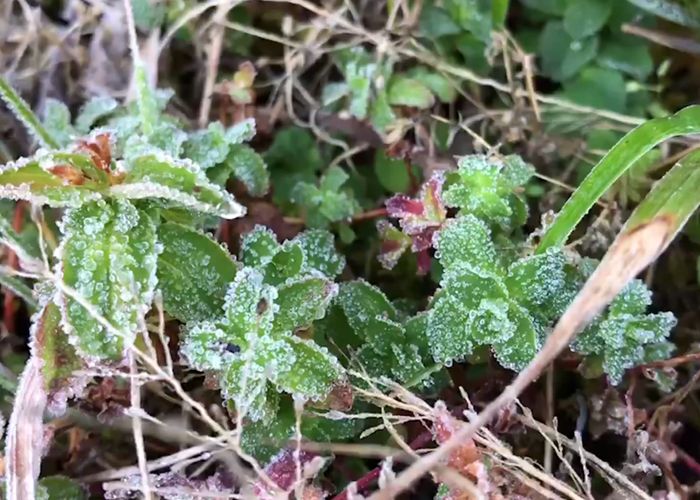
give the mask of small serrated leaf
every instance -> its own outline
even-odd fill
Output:
[[[75,121],[75,126],[78,131],[83,134],[87,134],[94,125],[100,120],[106,117],[114,111],[115,111],[118,105],[117,101],[111,97],[100,96],[90,99],[81,109]]]
[[[328,231],[319,229],[307,230],[297,236],[293,240],[301,246],[304,254],[304,261],[303,272],[318,272],[330,279],[334,278],[340,274],[345,266],[345,260],[344,256],[338,253],[335,247],[333,234]]]
[[[156,282],[157,246],[156,225],[154,218],[146,212],[138,210],[126,200],[92,202],[66,212],[62,224],[64,237],[58,251],[59,261],[58,274],[64,283],[73,289],[88,302],[112,325],[122,334],[118,337],[105,328],[77,301],[65,295],[61,297],[64,321],[73,343],[81,354],[89,358],[120,360],[124,350],[134,341],[140,319],[150,306]]]
[[[476,266],[489,270],[495,270],[498,265],[498,259],[495,248],[491,240],[491,232],[485,223],[473,215],[468,215],[448,221],[435,237],[436,256],[445,268],[461,262],[467,262],[472,266]]]
[[[323,278],[310,277],[287,283],[279,287],[276,302],[278,310],[273,323],[272,332],[277,334],[290,333],[297,329],[310,326],[313,321],[320,319],[324,316],[328,306],[337,293],[338,287],[337,285]]]
[[[310,340],[306,340],[293,336],[283,338],[291,350],[294,356],[294,362],[287,371],[279,370],[273,380],[281,389],[295,396],[316,401],[322,400],[327,397],[334,384],[338,382],[342,376],[343,371],[341,366],[329,351]]]
[[[175,223],[161,224],[158,230],[158,237],[163,249],[158,258],[158,273],[159,287],[162,291],[165,310],[172,316],[183,322],[198,321],[216,316],[221,313],[227,286],[234,280],[236,273],[236,265],[229,253],[215,241],[206,235]]]
[[[261,268],[266,267],[281,248],[273,231],[261,225],[256,225],[253,230],[245,234],[242,238],[241,242],[240,259],[247,266]]]
[[[236,202],[231,194],[209,181],[201,169],[195,164],[187,160],[179,160],[163,154],[153,153],[132,159],[122,184],[112,186],[110,194],[129,199],[162,199],[178,207],[184,207],[230,219],[245,215],[245,208]]]
[[[243,183],[248,191],[252,196],[259,197],[264,195],[269,191],[270,185],[270,177],[265,163],[263,159],[260,155],[247,145],[240,144],[231,146],[226,162],[226,166],[231,172],[236,179]]]

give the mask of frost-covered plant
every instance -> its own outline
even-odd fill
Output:
[[[434,362],[445,365],[464,360],[488,347],[502,366],[515,370],[522,370],[538,352],[554,323],[564,311],[594,267],[589,260],[582,260],[572,251],[565,252],[557,247],[535,255],[525,241],[519,243],[514,231],[526,221],[527,207],[520,192],[534,170],[515,155],[500,159],[475,155],[462,158],[455,172],[436,174],[425,183],[417,199],[398,194],[386,202],[388,215],[398,219],[399,229],[384,220],[377,224],[383,241],[379,258],[384,267],[391,268],[407,247],[417,254],[419,271],[426,272],[433,264],[429,253],[433,248],[441,273],[439,287],[426,311],[417,316],[424,322],[422,337]],[[671,344],[664,342],[676,320],[671,313],[646,314],[652,295],[642,282],[633,282],[572,344],[572,350],[585,356],[586,373],[592,375],[607,374],[611,382],[619,383],[626,369],[642,363],[669,357]],[[454,217],[449,217],[449,208],[458,210]]]
[[[270,420],[276,415],[278,407],[278,391],[308,400],[320,401],[327,397],[333,386],[341,381],[344,371],[336,358],[312,340],[304,337],[304,332],[315,321],[323,317],[330,302],[337,293],[339,287],[333,281],[343,268],[345,259],[336,254],[330,233],[318,230],[306,232],[280,245],[272,232],[259,226],[242,241],[241,260],[244,267],[238,271],[235,280],[229,285],[221,311],[208,319],[190,324],[184,332],[182,352],[192,367],[216,373],[224,396],[235,403],[237,410],[254,420]]]
[[[67,335],[66,349],[74,349],[83,363],[119,362],[145,326],[144,317],[149,310],[156,288],[163,292],[166,312],[179,319],[188,320],[211,313],[211,309],[222,304],[226,285],[235,278],[235,265],[228,253],[201,231],[201,216],[231,218],[242,216],[246,210],[221,186],[231,174],[239,177],[253,194],[267,191],[267,174],[261,158],[241,142],[253,136],[254,124],[249,121],[227,128],[216,122],[203,131],[187,132],[163,111],[169,95],[141,85],[137,102],[121,106],[110,98],[98,98],[88,102],[72,122],[68,108],[56,101],[48,102],[43,123],[33,115],[26,104],[3,81],[2,96],[43,145],[34,155],[3,166],[0,172],[0,197],[65,209],[58,223],[61,235],[52,263],[57,284],[41,298],[42,311],[36,316],[35,351],[49,357],[58,353],[54,347],[63,343],[47,337]],[[48,357],[45,361],[47,384],[56,377],[47,371],[54,364]],[[12,235],[6,227],[3,234]]]

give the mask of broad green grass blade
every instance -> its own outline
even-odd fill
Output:
[[[537,250],[540,253],[551,247],[564,245],[572,231],[590,209],[613,184],[621,176],[638,160],[651,149],[667,139],[682,135],[700,133],[700,106],[692,105],[671,116],[649,120],[631,131],[616,144],[600,161],[589,174],[566,203],[544,235]]]
[[[4,78],[0,77],[0,96],[5,102],[9,108],[25,126],[41,143],[45,147],[53,149],[59,149],[59,144],[46,129],[24,100],[17,94],[9,83]]]

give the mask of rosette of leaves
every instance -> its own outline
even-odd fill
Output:
[[[534,168],[515,155],[506,156],[502,159],[481,155],[468,155],[459,160],[457,171],[448,175],[444,196],[445,204],[449,207],[459,208],[461,214],[472,214],[485,221],[503,228],[518,227],[525,222],[527,215],[527,208],[522,194],[518,192],[534,174]]]
[[[615,385],[621,382],[625,370],[641,364],[669,358],[675,348],[673,344],[666,341],[672,328],[678,323],[673,314],[669,312],[650,314],[646,312],[653,296],[642,280],[634,280],[627,285],[602,314],[591,323],[576,339],[572,344],[572,350],[585,356],[584,373],[592,377],[606,374],[610,382]],[[590,274],[594,266],[593,261],[587,260],[583,265],[584,274]]]
[[[269,420],[277,413],[280,391],[299,399],[320,401],[327,397],[334,385],[342,381],[344,373],[340,364],[330,352],[310,339],[306,333],[316,320],[323,318],[330,303],[337,293],[338,287],[333,281],[344,266],[344,260],[335,251],[331,234],[321,230],[311,230],[281,244],[272,232],[259,226],[243,238],[240,258],[243,265],[229,286],[220,313],[212,318],[188,324],[183,334],[181,352],[194,369],[216,373],[224,397],[235,404],[237,410],[253,420]]]
[[[503,261],[503,254],[499,252],[492,241],[491,231],[485,222],[470,214],[450,220],[436,236],[436,256],[444,268],[439,288],[427,314],[427,335],[431,352],[436,362],[446,364],[465,359],[482,346],[490,346],[500,364],[509,369],[520,370],[536,355],[553,320],[561,314],[577,290],[567,278],[566,259],[561,250],[552,250],[539,255],[527,256],[510,263]]]
[[[306,224],[311,227],[320,228],[326,228],[330,223],[348,220],[358,211],[359,205],[354,196],[352,190],[343,188],[349,178],[348,174],[341,168],[337,166],[331,166],[320,179],[318,184],[310,182],[298,182],[291,193],[292,201],[300,207]]]

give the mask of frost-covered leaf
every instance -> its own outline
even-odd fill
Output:
[[[467,312],[456,298],[445,293],[436,298],[429,312],[428,317],[427,335],[433,357],[437,363],[449,365],[456,359],[463,359],[471,353],[474,347],[472,340],[468,334],[465,323]]]
[[[564,269],[566,262],[565,256],[561,250],[552,248],[546,252],[521,259],[510,266],[506,283],[511,294],[516,297],[530,309],[535,310],[544,306],[557,297],[565,286],[566,275]]]
[[[47,99],[45,104],[43,124],[49,132],[58,143],[60,147],[64,147],[68,145],[75,134],[75,131],[71,124],[71,116],[68,107],[60,101],[53,99]]]
[[[541,332],[537,323],[535,322],[526,309],[516,306],[511,306],[509,312],[509,316],[514,323],[515,328],[512,335],[506,341],[493,343],[493,350],[496,358],[503,367],[516,371],[524,369],[535,356],[539,350],[542,344]]]
[[[222,383],[222,391],[225,398],[234,402],[237,411],[254,421],[269,421],[273,419],[277,411],[278,405],[278,396],[274,389],[269,385],[265,374],[265,366],[258,363],[252,352],[248,351],[246,357],[235,357],[225,368]]]
[[[378,221],[376,225],[379,235],[381,243],[380,250],[377,258],[381,265],[386,269],[392,269],[406,250],[412,245],[411,237],[407,235],[387,221],[382,219]]]
[[[44,147],[55,149],[59,147],[59,143],[43,125],[27,104],[4,78],[0,77],[0,98],[5,102],[9,109],[23,124],[30,133],[39,140]]]
[[[249,193],[253,196],[259,197],[264,195],[269,191],[270,185],[270,177],[265,163],[263,159],[260,155],[247,145],[240,144],[231,146],[228,156],[226,160],[226,164],[235,178],[244,184]]]
[[[34,297],[31,288],[23,279],[12,274],[10,269],[5,269],[0,266],[0,286],[9,291],[24,301],[31,312],[37,309],[38,304],[37,301]]]
[[[435,236],[436,256],[444,267],[448,268],[453,265],[463,262],[466,262],[473,266],[488,270],[495,270],[498,265],[498,257],[491,239],[491,232],[483,221],[472,215],[467,215],[449,221]]]
[[[342,377],[343,371],[339,363],[329,351],[310,340],[306,340],[293,336],[283,338],[291,350],[294,360],[287,371],[283,369],[274,373],[273,382],[284,391],[305,399],[320,401],[326,397],[335,383]]]
[[[94,125],[100,120],[108,116],[117,109],[118,103],[111,97],[94,97],[88,101],[81,109],[75,121],[75,128],[82,134],[87,134]]]
[[[336,251],[333,234],[328,231],[319,229],[312,229],[304,231],[294,238],[294,241],[300,245],[304,254],[304,259],[303,272],[307,273],[318,272],[330,279],[334,278],[340,274],[345,266],[345,257]]]
[[[451,181],[444,194],[445,201],[448,206],[460,208],[460,214],[473,214],[487,221],[507,225],[513,213],[510,198],[514,190],[525,178],[522,161],[518,162],[511,159],[503,162],[494,158],[481,155],[464,156],[460,161],[457,173],[451,177]]]
[[[226,131],[220,122],[211,122],[206,129],[198,130],[190,135],[184,145],[184,156],[192,160],[206,170],[224,161],[229,153],[229,144],[225,135]]]
[[[603,314],[581,333],[571,345],[571,349],[586,356],[589,364],[596,360],[612,384],[617,384],[622,380],[625,370],[649,361],[647,350],[653,351],[653,346],[662,345],[677,321],[671,313],[646,314],[646,310],[651,301],[651,294],[641,280],[636,280],[628,284]],[[659,356],[670,355],[670,351],[658,350]]]
[[[425,239],[429,243],[433,231],[440,227],[446,221],[446,209],[442,200],[442,188],[444,181],[443,173],[437,172],[423,186],[418,197],[413,199],[403,195],[398,195],[387,200],[386,205],[389,216],[399,219],[399,223],[404,232],[410,236],[414,237],[414,251]],[[421,242],[416,242],[417,237]]]
[[[265,270],[265,282],[275,285],[279,285],[293,278],[298,277],[304,267],[304,253],[300,244],[294,241],[286,241],[272,258]]]
[[[208,370],[222,370],[228,365],[240,348],[241,339],[229,334],[212,321],[205,320],[189,326],[183,331],[180,353],[192,368],[203,371]]]
[[[260,225],[256,225],[253,230],[244,235],[241,242],[240,259],[246,266],[255,267],[265,267],[279,251],[281,246],[278,242],[275,234],[270,229]]]
[[[229,253],[209,236],[175,223],[166,223],[159,226],[158,237],[163,249],[158,258],[158,286],[162,292],[165,310],[172,316],[183,322],[199,321],[216,316],[221,312],[227,287],[234,280],[236,273],[236,265]]]
[[[5,198],[13,200],[24,200],[41,205],[49,205],[53,207],[77,207],[89,201],[100,199],[101,195],[93,190],[88,186],[84,186],[77,184],[71,184],[69,179],[65,179],[47,170],[57,166],[54,162],[49,160],[48,165],[44,166],[40,161],[31,159],[23,159],[4,165],[0,170],[0,198]]]
[[[224,308],[224,319],[221,323],[223,329],[231,336],[231,340],[240,345],[247,346],[257,338],[270,332],[272,328],[273,319],[278,309],[275,303],[278,294],[275,288],[263,283],[263,275],[257,270],[250,268],[245,268],[238,272],[234,281],[230,286],[227,292]]]
[[[201,169],[195,164],[186,160],[178,160],[162,154],[154,153],[135,158],[130,162],[123,183],[112,187],[110,193],[116,196],[133,199],[162,199],[177,207],[184,207],[230,219],[242,216],[245,212],[245,208],[238,204],[231,195],[217,185],[211,183]]]
[[[92,202],[66,212],[62,224],[63,240],[58,250],[59,262],[59,275],[65,284],[72,288],[122,335],[108,331],[80,303],[64,294],[61,298],[65,325],[73,343],[81,354],[90,358],[105,359],[120,359],[124,350],[134,341],[140,320],[150,306],[156,282],[157,246],[156,223],[149,213],[137,209],[126,200]]]
[[[337,285],[323,278],[310,277],[287,283],[279,287],[276,303],[278,310],[273,322],[273,333],[280,334],[293,332],[297,329],[310,326],[313,321],[320,319],[324,316],[328,306],[337,293],[338,287]]]

